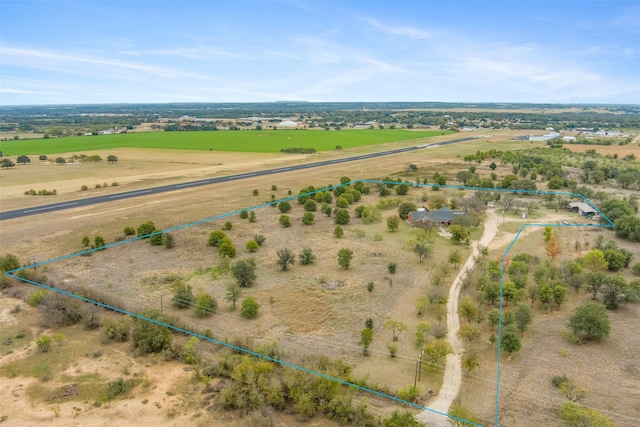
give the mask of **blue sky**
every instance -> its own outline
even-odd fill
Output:
[[[178,102],[265,102],[283,100],[324,101],[404,101],[574,103],[640,103],[640,1],[377,1],[97,1],[0,1],[0,105],[39,104]]]

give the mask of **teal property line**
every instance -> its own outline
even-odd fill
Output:
[[[274,205],[281,202],[295,200],[299,198],[361,182],[379,185],[394,185],[404,184],[414,187],[427,187],[450,188],[477,191],[492,191],[539,195],[550,194],[581,198],[586,203],[593,208],[604,218],[608,221],[610,225],[596,224],[577,224],[573,226],[593,226],[612,227],[613,223],[588,200],[580,194],[563,192],[555,192],[531,190],[516,190],[431,184],[421,184],[407,181],[355,180],[343,184],[330,186],[268,202],[207,218],[124,240],[35,263],[5,272],[6,276],[56,292],[114,311],[163,326],[175,331],[189,335],[270,361],[348,386],[369,393],[420,409],[428,411],[478,427],[482,426],[471,421],[462,419],[397,397],[361,386],[329,375],[246,349],[191,331],[181,328],[113,306],[18,276],[14,274],[24,270],[50,264],[84,255],[101,250],[148,238],[155,235],[183,229],[229,217],[241,213],[255,210]],[[525,224],[518,233],[504,255],[502,264],[500,284],[500,318],[498,340],[498,371],[496,379],[496,427],[498,423],[498,412],[500,369],[500,335],[502,327],[502,290],[504,270],[504,258],[520,235],[525,226],[533,226],[538,224]],[[555,227],[559,224],[549,224]]]

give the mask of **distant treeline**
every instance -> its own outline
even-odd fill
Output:
[[[311,147],[307,148],[296,147],[292,147],[290,148],[284,148],[280,150],[280,152],[285,153],[308,154],[311,154],[316,153],[316,149]]]

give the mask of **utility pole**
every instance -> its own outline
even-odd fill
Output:
[[[421,351],[419,361],[418,377],[418,381],[420,381],[421,374],[421,370],[422,364],[423,359],[424,345],[421,347]]]

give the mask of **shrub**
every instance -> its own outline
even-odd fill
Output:
[[[249,215],[248,212],[249,211],[244,210],[242,211],[241,211],[239,215],[241,219],[247,219]]]
[[[38,349],[41,353],[45,353],[48,352],[52,343],[52,339],[50,336],[46,335],[40,335],[36,340],[36,342]]]
[[[227,237],[225,232],[221,230],[216,230],[212,232],[211,231],[208,241],[208,246],[217,247],[219,247],[223,240]]]
[[[153,353],[158,353],[170,347],[171,342],[171,332],[166,326],[160,325],[140,318],[136,318],[132,336],[137,352],[142,354]],[[157,310],[149,310],[141,313],[143,317],[149,318],[160,322],[167,323],[169,319]]]
[[[165,248],[170,249],[174,247],[175,245],[175,240],[172,234],[168,233],[163,233],[162,236],[162,242]]]
[[[140,237],[147,236],[152,233],[156,231],[156,229],[155,225],[151,220],[140,225],[137,229],[137,235]]]
[[[162,246],[163,244],[164,237],[164,233],[160,232],[161,233],[155,234],[149,238],[149,243],[153,246]]]
[[[388,264],[388,269],[389,273],[394,274],[396,273],[397,269],[397,264],[394,262],[392,262]]]
[[[88,186],[86,185],[82,185],[81,188],[82,191],[86,191],[88,190]]]
[[[284,227],[286,228],[291,226],[291,221],[289,216],[285,215],[281,215],[279,219],[279,223]]]
[[[226,221],[223,226],[222,228],[224,231],[228,231],[232,229],[233,227],[232,223],[230,221]]]
[[[258,316],[258,312],[260,305],[255,298],[250,296],[246,298],[242,301],[241,314],[242,317],[248,319],[253,319]]]
[[[136,233],[136,231],[134,227],[125,227],[123,231],[123,233],[127,236],[135,235]]]
[[[124,342],[129,339],[130,331],[130,327],[129,322],[127,316],[121,316],[116,322],[111,320],[105,320],[103,324],[102,331],[103,337],[108,340],[113,340],[119,342]]]
[[[262,246],[265,241],[266,241],[266,237],[264,235],[260,234],[256,234],[253,238],[259,246]]]
[[[42,304],[43,300],[47,293],[47,289],[40,289],[30,294],[27,301],[30,306],[35,307],[41,304]]]
[[[311,212],[305,212],[303,215],[302,219],[302,223],[305,225],[312,225],[314,222],[315,218],[313,213]]]
[[[175,289],[173,298],[172,299],[172,305],[177,308],[187,308],[194,302],[195,298],[192,291],[192,287],[190,285],[186,285],[180,281],[177,281],[174,285]]]
[[[259,247],[258,243],[254,240],[250,240],[246,245],[246,249],[250,252],[255,252],[257,251]]]
[[[220,243],[219,250],[219,255],[224,258],[224,257],[231,258],[235,257],[236,253],[236,250],[234,246],[231,241],[227,238],[226,238]]]
[[[195,315],[200,318],[209,316],[215,312],[218,305],[216,300],[210,295],[206,293],[202,293],[197,296],[195,302]]]
[[[42,324],[48,327],[57,326],[66,326],[74,324],[81,320],[81,302],[75,298],[64,295],[57,292],[51,292],[46,294],[39,308],[42,315]]]

